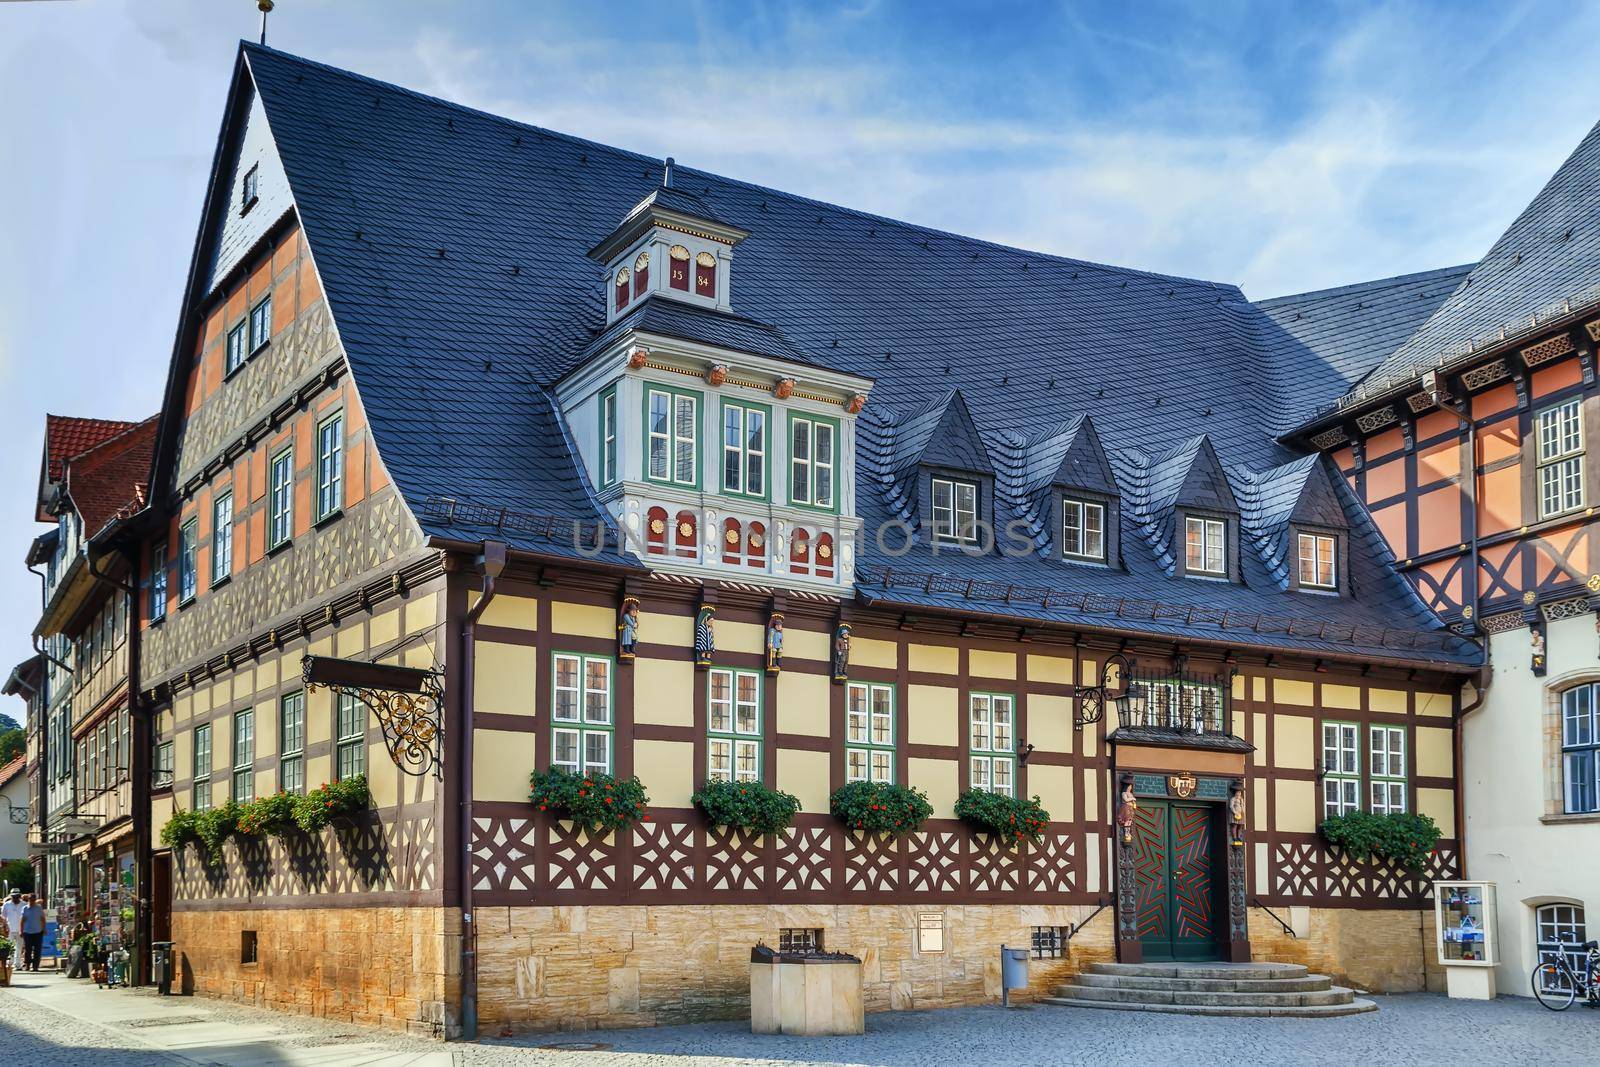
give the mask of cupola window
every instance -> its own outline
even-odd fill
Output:
[[[716,257],[709,252],[701,252],[695,258],[695,293],[700,296],[714,299],[716,295]]]
[[[619,311],[628,303],[630,295],[630,271],[624,266],[618,270],[615,276],[615,306]]]
[[[650,257],[648,252],[641,252],[635,261],[633,271],[633,295],[636,300],[646,294],[648,287],[648,282]]]
[[[690,269],[690,251],[682,245],[673,245],[669,252],[670,263],[669,282],[671,288],[686,292],[690,289],[689,273]]]

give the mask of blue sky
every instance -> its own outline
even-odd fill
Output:
[[[1546,3],[969,3],[551,3],[400,0],[280,0],[268,31],[272,45],[531,122],[859,208],[1045,251],[1237,283],[1256,298],[1471,261],[1485,250],[1600,116],[1600,71],[1574,43],[1600,38],[1600,5]],[[253,0],[71,0],[0,5],[0,387],[3,392],[0,547],[0,659],[24,658],[39,591],[21,563],[29,539],[45,412],[137,419],[156,410],[236,40],[257,30]]]

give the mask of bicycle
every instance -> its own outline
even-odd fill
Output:
[[[1552,1011],[1561,1011],[1571,1006],[1581,989],[1587,1007],[1600,1006],[1600,942],[1591,940],[1580,946],[1571,946],[1559,941],[1553,959],[1540,963],[1532,974],[1532,991],[1541,1005]],[[1569,963],[1569,952],[1586,951],[1583,973],[1581,977]]]

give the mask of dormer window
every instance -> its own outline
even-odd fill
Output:
[[[648,275],[650,259],[648,252],[641,252],[635,260],[633,271],[633,298],[637,299],[645,295],[648,288]]]
[[[695,258],[695,293],[700,296],[715,299],[716,295],[716,257],[708,252],[701,252]]]
[[[689,291],[690,285],[690,252],[684,245],[673,245],[669,252],[670,263],[669,284],[671,288],[685,292]]]
[[[931,480],[933,535],[936,541],[973,545],[978,539],[978,483],[934,476]]]
[[[620,311],[630,300],[630,272],[628,268],[624,267],[618,270],[615,276],[615,308]]]
[[[1062,555],[1067,558],[1097,562],[1104,562],[1106,558],[1105,545],[1105,507],[1102,503],[1063,497],[1062,506]]]
[[[791,414],[790,425],[790,503],[802,506],[832,510],[836,508],[835,477],[838,425],[834,420]]]
[[[1222,519],[1196,516],[1185,516],[1185,570],[1187,574],[1209,577],[1225,578],[1227,573],[1228,546],[1227,542],[1228,524]]]
[[[673,484],[694,486],[698,484],[697,430],[700,398],[698,394],[652,386],[647,393],[648,426],[647,445],[647,475],[650,480]]]
[[[1337,589],[1337,538],[1334,534],[1312,533],[1299,533],[1297,537],[1298,581],[1302,588],[1333,591]]]
[[[251,166],[245,174],[241,184],[241,196],[240,213],[243,214],[249,211],[257,202],[259,198],[259,164]]]

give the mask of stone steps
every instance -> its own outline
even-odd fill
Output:
[[[1097,963],[1057,989],[1042,1002],[1069,1007],[1213,1016],[1271,1017],[1325,1017],[1350,1015],[1376,1010],[1374,1002],[1356,998],[1352,990],[1334,984],[1327,976],[1310,974],[1302,965],[1266,963],[1234,964],[1211,963],[1193,964],[1171,963],[1131,964]]]

